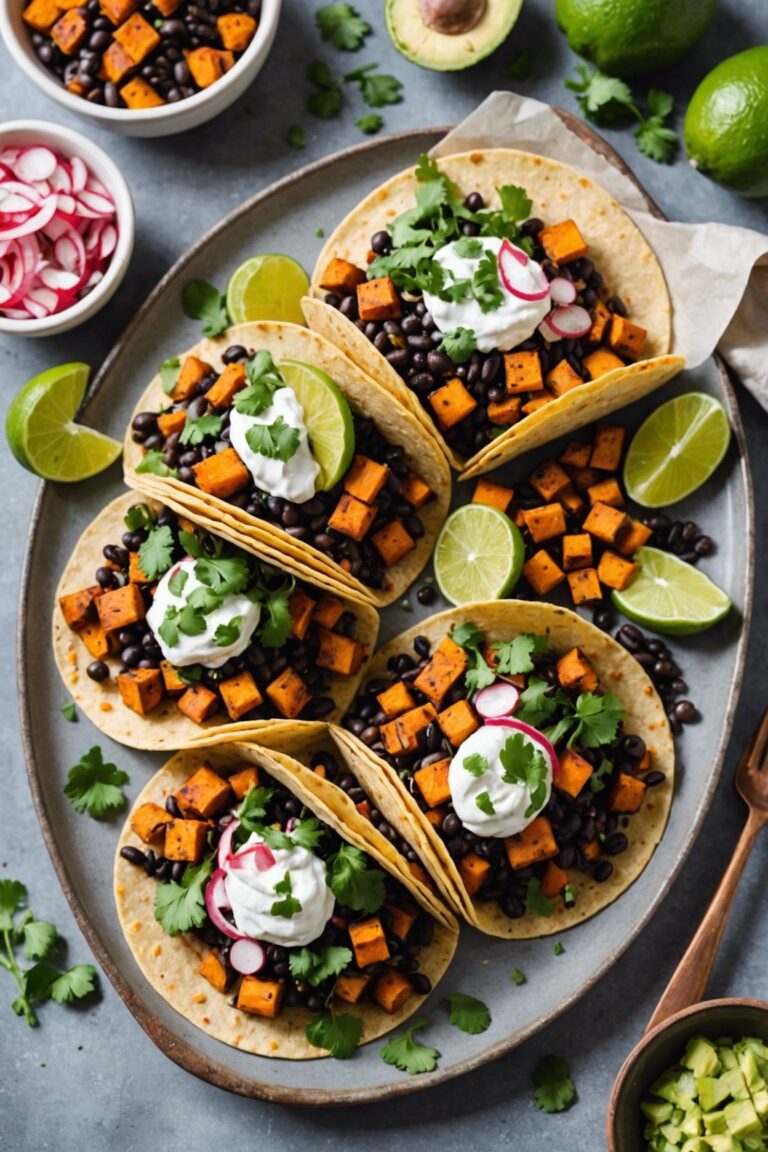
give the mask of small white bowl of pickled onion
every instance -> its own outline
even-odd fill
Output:
[[[127,183],[113,161],[96,145],[75,131],[41,121],[16,120],[0,126],[0,332],[26,336],[58,335],[90,319],[109,301],[123,279],[133,251],[135,228],[134,208]]]

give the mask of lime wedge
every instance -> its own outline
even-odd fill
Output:
[[[625,590],[612,592],[612,599],[615,606],[630,619],[661,633],[680,635],[698,633],[711,627],[727,614],[732,604],[731,599],[705,575],[673,554],[649,547],[640,547],[633,558],[640,568]]]
[[[682,499],[700,487],[713,473],[724,457],[730,440],[730,428],[727,416],[721,404],[707,393],[691,392],[669,400],[654,411],[639,428],[630,445],[624,465],[624,481],[629,496],[643,506],[653,508],[665,507]]]
[[[279,371],[288,386],[293,390],[302,406],[312,454],[320,469],[317,487],[323,491],[328,491],[336,485],[351,465],[355,444],[354,427],[348,402],[330,376],[323,371],[303,362],[286,360],[280,362]]]
[[[513,589],[519,579],[524,559],[524,543],[520,532],[513,522],[498,509],[477,503],[470,503],[455,510],[446,520],[438,538],[434,554],[434,569],[437,582],[444,597],[455,605],[476,601],[501,599]]]
[[[309,278],[299,263],[289,256],[280,254],[265,254],[252,257],[243,263],[230,278],[227,290],[227,309],[233,324],[260,321],[290,322],[302,325],[306,323],[299,303],[309,288]]]
[[[6,420],[6,436],[14,456],[27,469],[45,479],[63,482],[79,481],[100,473],[118,458],[123,447],[120,442],[90,428],[74,423],[74,418],[84,395],[90,370],[88,365],[74,362],[51,368],[29,381],[11,403]]]

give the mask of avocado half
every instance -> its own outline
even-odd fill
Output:
[[[476,64],[498,48],[509,35],[519,15],[524,0],[487,0],[484,12],[477,24],[468,31],[448,34],[436,31],[426,25],[421,16],[419,0],[386,0],[386,20],[388,31],[395,47],[408,59],[423,67],[439,71],[461,70]]]

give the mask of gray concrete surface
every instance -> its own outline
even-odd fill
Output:
[[[718,794],[695,849],[657,918],[599,986],[558,1022],[511,1055],[459,1081],[390,1105],[324,1112],[292,1110],[231,1097],[186,1075],[155,1049],[103,978],[101,999],[86,1011],[44,1007],[35,1033],[10,1013],[11,981],[0,972],[0,1148],[1,1152],[143,1150],[198,1152],[221,1145],[298,1152],[310,1149],[371,1150],[481,1147],[532,1151],[546,1143],[556,1152],[601,1148],[604,1107],[611,1083],[626,1052],[638,1037],[716,885],[742,825],[743,809],[732,788],[732,769],[768,697],[768,612],[765,598],[768,416],[741,390],[755,474],[758,529],[756,611],[745,683],[729,758]],[[78,358],[97,365],[156,279],[201,232],[252,193],[299,165],[360,139],[354,120],[363,110],[352,103],[337,122],[314,121],[304,112],[306,63],[320,56],[342,71],[350,60],[321,45],[313,24],[314,2],[286,0],[281,27],[267,66],[243,100],[225,117],[186,136],[142,143],[91,131],[122,167],[135,197],[139,228],[134,262],[122,289],[98,319],[79,331],[46,342],[0,340],[0,404],[3,414],[14,392],[31,375],[52,363]],[[376,60],[404,82],[405,102],[384,112],[387,130],[457,121],[492,89],[506,86],[505,69],[520,49],[530,48],[534,70],[520,90],[577,110],[561,82],[576,62],[554,25],[550,0],[528,0],[512,40],[489,61],[466,73],[440,76],[409,65],[389,46],[377,0],[356,0],[377,31],[355,64]],[[14,676],[0,676],[0,740],[4,753],[0,782],[0,875],[23,878],[38,916],[54,920],[66,938],[71,962],[87,960],[87,952],[50,866],[29,798],[18,732]],[[754,852],[711,984],[711,994],[768,997],[765,867],[768,841]],[[607,133],[667,213],[691,221],[718,219],[768,229],[767,203],[738,200],[695,175],[681,160],[667,169],[640,157],[629,132]],[[768,40],[766,0],[722,0],[709,35],[681,66],[647,80],[676,93],[679,120],[694,84],[719,58]],[[36,486],[3,449],[0,453],[4,561],[0,567],[0,651],[12,669],[17,590],[26,530]],[[535,1111],[530,1072],[541,1055],[557,1051],[571,1062],[579,1100],[569,1112],[552,1118]],[[34,116],[82,125],[45,100],[0,49],[0,117]],[[302,122],[308,146],[299,154],[285,143],[288,126]]]

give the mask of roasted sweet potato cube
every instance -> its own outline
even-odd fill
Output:
[[[356,287],[359,318],[364,321],[380,321],[396,319],[402,315],[402,308],[396,287],[388,276],[360,282]]]
[[[544,389],[541,394],[523,404],[522,409],[523,416],[531,415],[554,401],[555,398],[548,390]]]
[[[349,927],[349,935],[357,966],[362,969],[372,964],[384,962],[390,958],[390,953],[382,923],[378,916],[373,916],[361,921],[352,923]]]
[[[592,507],[583,524],[583,528],[593,536],[607,544],[613,544],[630,519],[625,512],[598,501]]]
[[[150,584],[154,581],[147,576],[142,569],[138,552],[129,552],[129,566],[128,577],[130,582],[136,584]]]
[[[570,478],[567,472],[554,460],[548,460],[536,468],[529,477],[530,484],[541,497],[547,502],[555,500],[570,484]]]
[[[486,410],[489,422],[498,426],[510,426],[514,424],[521,418],[522,408],[522,400],[520,396],[510,396],[501,401],[489,403]]]
[[[177,706],[180,711],[195,723],[202,724],[216,712],[220,700],[216,693],[201,685],[192,685],[177,699]]]
[[[509,352],[504,354],[505,382],[507,392],[514,395],[541,390],[544,386],[540,360],[537,350],[527,351]]]
[[[25,23],[37,32],[46,33],[58,19],[61,9],[55,0],[33,0],[23,10],[22,17]]]
[[[302,641],[305,637],[314,613],[316,602],[301,587],[295,587],[289,597],[289,610],[292,622],[292,635]]]
[[[78,632],[97,619],[96,601],[103,595],[100,585],[95,585],[60,597],[58,603],[66,624],[73,631]]]
[[[385,750],[390,754],[395,756],[414,752],[418,749],[420,734],[436,716],[435,708],[430,704],[425,704],[409,710],[393,720],[381,725],[380,734]]]
[[[438,714],[437,721],[443,733],[453,746],[457,747],[479,727],[480,723],[472,706],[468,700],[464,699],[456,702]]]
[[[298,717],[311,698],[311,693],[299,675],[289,666],[274,680],[266,687],[266,694],[280,713],[284,718],[293,719]]]
[[[584,379],[571,367],[567,360],[563,359],[545,375],[545,384],[555,397],[561,396],[582,384]]]
[[[329,629],[333,629],[340,619],[344,612],[344,606],[342,601],[335,597],[325,595],[320,597],[313,612],[313,623],[315,623],[320,627]]]
[[[284,983],[280,981],[264,980],[252,975],[245,975],[242,980],[237,995],[237,1008],[244,1012],[268,1018],[276,1018],[280,1011],[284,990]]]
[[[122,24],[139,6],[139,0],[100,0],[100,8],[102,13],[116,26]]]
[[[612,507],[622,507],[624,503],[624,495],[618,482],[613,476],[588,487],[586,491],[591,504],[600,503],[606,504]]]
[[[392,935],[402,940],[406,939],[419,914],[418,906],[410,903],[404,906],[388,903],[384,905],[390,916]]]
[[[637,772],[645,773],[651,768],[652,762],[652,754],[650,749],[646,748],[641,759],[635,763],[635,768]]]
[[[387,689],[377,695],[377,701],[381,710],[385,712],[388,718],[393,719],[414,707],[414,698],[405,682],[395,680]]]
[[[363,284],[366,280],[366,274],[365,270],[348,261],[335,257],[330,260],[323,273],[319,284],[322,288],[340,295],[348,295],[354,293],[358,285]]]
[[[623,361],[611,351],[601,347],[584,358],[583,365],[589,376],[590,380],[596,379],[608,373],[625,366]]]
[[[476,852],[469,852],[459,860],[458,868],[461,878],[468,895],[472,897],[479,891],[488,880],[491,869],[490,861],[481,857]]]
[[[431,499],[434,494],[431,488],[419,477],[414,473],[409,473],[405,480],[401,482],[400,494],[416,511],[423,506]]]
[[[645,782],[634,776],[619,772],[610,793],[610,808],[612,812],[629,814],[636,813],[641,808],[647,786]]]
[[[602,591],[597,572],[594,568],[588,567],[567,573],[567,579],[572,599],[575,605],[602,599]]]
[[[161,38],[159,34],[145,18],[138,12],[133,12],[127,20],[116,29],[113,35],[116,42],[120,43],[132,60],[134,64],[139,65],[159,45]]]
[[[160,668],[166,692],[172,695],[178,695],[185,691],[188,686],[180,677],[175,667],[166,660],[161,660]]]
[[[230,407],[237,393],[246,386],[247,380],[244,364],[234,362],[227,365],[212,386],[205,394],[208,402],[215,409],[225,409]]]
[[[163,854],[167,859],[195,863],[201,859],[206,845],[207,834],[210,826],[208,822],[191,819],[173,819],[166,825],[165,832]]]
[[[578,796],[592,774],[592,766],[588,761],[573,749],[566,747],[559,757],[560,771],[555,782],[555,787],[574,798]]]
[[[229,981],[227,969],[222,961],[218,950],[214,948],[206,954],[198,969],[198,973],[204,977],[216,990],[222,993],[226,992]]]
[[[210,768],[209,764],[202,764],[174,795],[180,809],[185,816],[191,814],[207,819],[214,816],[231,801],[232,793],[228,782]]]
[[[573,516],[579,516],[583,513],[585,505],[584,501],[570,484],[567,488],[563,489],[558,498],[567,513]]]
[[[619,469],[626,431],[624,427],[614,425],[598,424],[595,433],[589,464],[591,468],[603,471],[615,472]]]
[[[128,708],[143,716],[148,714],[161,702],[164,690],[162,676],[158,669],[147,669],[135,668],[118,675],[117,682],[122,701]]]
[[[601,848],[598,840],[594,839],[588,843],[581,849],[586,861],[593,862],[599,858],[601,854]]]
[[[534,590],[540,596],[545,596],[565,579],[565,574],[556,562],[545,549],[540,549],[526,561],[523,567],[523,575]]]
[[[370,506],[347,493],[343,492],[328,522],[330,528],[359,542],[365,537],[375,519],[377,512],[376,506]]]
[[[257,22],[250,14],[239,12],[233,12],[217,17],[216,26],[224,48],[233,52],[238,53],[245,51],[254,36],[258,26]]]
[[[647,336],[647,330],[623,317],[614,314],[611,319],[607,335],[607,343],[615,351],[628,359],[635,360],[640,356]]]
[[[319,648],[316,660],[316,665],[342,676],[352,675],[357,672],[365,656],[365,649],[363,644],[359,641],[325,629],[318,629]]]
[[[559,458],[560,463],[569,468],[582,469],[587,468],[589,464],[592,451],[592,445],[588,443],[584,444],[577,441],[569,441],[565,449]]]
[[[263,701],[263,697],[252,674],[248,670],[244,670],[218,684],[219,691],[228,714],[232,720],[237,720],[261,705]]]
[[[371,541],[384,562],[388,567],[392,567],[398,563],[416,547],[416,542],[400,520],[394,520],[372,535]]]
[[[51,29],[50,34],[52,40],[64,55],[69,56],[75,55],[83,44],[88,32],[88,25],[83,12],[78,9],[73,9],[64,13],[56,22]]]
[[[563,567],[566,572],[591,567],[593,563],[592,539],[588,533],[577,533],[563,536],[562,549]]]
[[[152,0],[153,4],[163,16],[167,18],[171,16],[180,6],[183,0]]]
[[[630,519],[628,523],[621,530],[615,542],[616,549],[623,555],[631,557],[641,546],[645,545],[652,535],[652,530],[638,520]]]
[[[202,46],[190,51],[185,51],[184,56],[193,79],[200,89],[205,89],[218,81],[234,64],[234,58],[231,52],[224,50],[218,50],[209,46]]]
[[[130,823],[132,830],[144,843],[149,843],[160,834],[164,832],[166,826],[174,819],[166,809],[154,803],[148,802],[143,804],[131,814]]]
[[[258,768],[253,765],[245,765],[228,777],[228,783],[232,791],[238,799],[243,799],[251,789],[259,786],[259,775]]]
[[[536,863],[551,858],[557,854],[558,848],[549,819],[545,816],[537,816],[520,834],[505,839],[505,847],[509,865],[513,870],[530,867]]]
[[[99,623],[94,622],[85,625],[78,633],[79,638],[81,639],[90,655],[95,659],[102,660],[108,656],[111,650],[110,640],[106,633]]]
[[[440,828],[445,818],[448,813],[448,809],[446,805],[442,805],[433,809],[429,809],[423,814],[428,821],[434,828]]]
[[[342,975],[338,978],[334,987],[334,996],[346,1003],[355,1004],[360,1001],[371,979],[369,975],[352,973]]]
[[[119,89],[121,95],[127,107],[138,110],[148,108],[161,106],[166,102],[149,83],[137,76]]]
[[[598,300],[595,304],[592,313],[592,327],[589,334],[589,341],[598,344],[602,342],[607,328],[612,317],[612,313],[602,301]]]
[[[496,483],[484,477],[478,480],[472,498],[472,502],[486,504],[494,507],[505,513],[514,497],[514,489]]]
[[[592,665],[582,653],[578,647],[574,647],[557,661],[556,668],[558,680],[561,687],[567,691],[586,692],[594,691],[598,684],[598,677]]]
[[[448,636],[445,636],[413,682],[413,686],[435,704],[439,704],[448,691],[464,673],[468,666],[468,658],[466,652]]]
[[[566,532],[566,526],[564,510],[560,503],[556,502],[523,511],[524,521],[527,529],[535,543],[542,543],[562,535]]]
[[[543,875],[541,879],[540,888],[541,894],[548,899],[552,899],[561,894],[564,890],[568,882],[568,874],[551,860],[547,864]]]
[[[250,473],[234,449],[230,447],[203,460],[192,467],[195,477],[197,486],[203,491],[224,500],[240,490],[251,481]]]
[[[574,469],[572,475],[572,480],[575,487],[579,492],[585,492],[587,489],[600,481],[600,475],[597,471],[590,468]]]
[[[381,491],[385,484],[389,473],[388,465],[382,464],[359,454],[354,457],[353,463],[345,477],[343,485],[345,491],[356,498],[368,504],[372,504]]]
[[[625,589],[637,570],[637,565],[610,550],[606,550],[601,557],[597,567],[597,574],[601,582],[607,587],[618,590]]]
[[[107,591],[95,599],[100,622],[106,633],[110,633],[130,626],[144,619],[146,612],[145,602],[141,592],[135,584],[128,583],[124,586]]]
[[[447,758],[418,769],[414,774],[414,779],[424,800],[430,809],[447,803],[452,799],[448,781],[450,759]]]
[[[414,990],[413,985],[406,975],[392,967],[386,969],[376,981],[373,992],[375,1001],[388,1013],[392,1014],[400,1010],[412,995]]]
[[[574,220],[568,219],[556,224],[547,226],[541,229],[538,235],[538,239],[550,259],[559,264],[564,264],[582,258],[587,254],[588,246]]]
[[[407,865],[409,873],[422,885],[430,891],[435,891],[435,885],[433,880],[421,864],[415,861],[408,860]]]
[[[172,399],[177,402],[189,399],[194,395],[201,380],[214,372],[210,364],[193,355],[189,355],[185,359],[180,369],[172,394]]]
[[[181,408],[160,414],[157,419],[158,427],[161,434],[166,437],[182,431],[186,423],[187,417],[186,411]]]
[[[441,427],[445,429],[451,428],[469,415],[477,406],[477,400],[458,377],[454,377],[441,387],[429,394],[428,400]]]
[[[370,819],[371,810],[371,806],[368,800],[363,800],[355,805],[357,811],[367,819]]]

